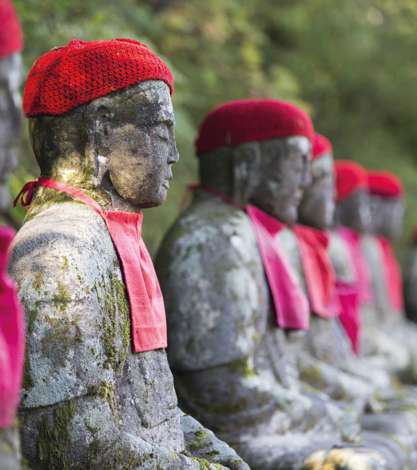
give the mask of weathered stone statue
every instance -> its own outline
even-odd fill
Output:
[[[405,297],[405,307],[407,318],[417,324],[417,248],[416,250],[417,242],[417,231],[416,229],[409,251],[409,257],[406,269],[405,277],[404,281],[405,281],[404,291]]]
[[[377,314],[377,319],[386,333],[407,356],[408,361],[404,367],[395,369],[403,382],[417,384],[417,330],[414,324],[407,320],[404,313],[402,278],[401,270],[392,248],[391,243],[397,239],[401,233],[404,210],[404,201],[402,183],[393,174],[386,172],[368,172],[368,181],[371,212],[371,234],[364,238],[362,246],[372,277],[372,284],[375,310]]]
[[[364,407],[358,410],[362,415],[361,422],[366,438],[372,441],[376,433],[384,436],[384,440],[392,440],[392,448],[400,441],[402,446],[397,448],[397,458],[401,463],[408,449],[408,465],[414,465],[416,442],[414,438],[417,422],[414,414],[403,411],[408,408],[416,410],[416,404],[410,401],[410,397],[404,396],[404,392],[393,389],[390,376],[384,368],[379,367],[367,358],[357,357],[352,351],[359,352],[359,342],[360,324],[355,324],[361,318],[350,318],[352,305],[349,305],[349,290],[357,289],[358,285],[344,236],[340,232],[322,234],[330,236],[329,255],[334,267],[336,278],[337,307],[341,316],[337,318],[322,318],[316,315],[311,318],[311,327],[307,335],[307,351],[311,364],[310,368],[301,369],[302,376],[329,393],[334,398]],[[301,221],[320,230],[330,229],[333,225],[333,219],[335,186],[331,144],[328,140],[316,134],[313,148],[312,179],[310,184],[306,189],[300,206],[299,215]],[[338,162],[338,178],[337,193],[339,202],[349,195],[352,188],[361,192],[360,179],[357,186],[348,183],[353,177],[347,170],[357,170],[357,176],[363,173],[363,181],[366,182],[366,172],[350,162]],[[328,387],[339,383],[339,396]],[[312,358],[317,358],[333,367],[328,369]],[[377,447],[388,445],[380,441],[373,444]],[[366,210],[361,215],[366,224]],[[362,226],[359,219],[355,227]],[[349,348],[349,338],[353,346]],[[340,188],[343,183],[346,188]],[[374,434],[370,435],[367,429]]]
[[[18,433],[15,415],[19,399],[23,360],[23,347],[24,343],[23,332],[23,319],[20,308],[16,298],[15,288],[7,274],[8,248],[13,236],[13,230],[0,224],[0,470],[17,470],[20,466],[20,450]],[[7,186],[8,178],[16,163],[15,146],[20,136],[20,100],[19,89],[22,63],[20,54],[22,47],[22,34],[18,19],[12,4],[10,0],[5,0],[0,3],[0,187],[0,222],[9,223],[7,211],[10,205],[10,197]]]
[[[183,469],[248,468],[235,452],[192,418],[180,411],[165,351],[166,333],[164,305],[151,260],[141,237],[142,208],[160,205],[165,200],[172,175],[171,168],[178,158],[174,134],[174,116],[170,95],[173,85],[172,75],[160,58],[141,43],[127,39],[87,42],[74,40],[41,56],[30,71],[25,90],[24,109],[30,120],[31,139],[42,177],[26,185],[20,197],[24,205],[30,205],[28,216],[14,243],[11,266],[27,316],[27,355],[21,414],[21,433],[23,453],[31,469]]]
[[[309,180],[310,143],[313,132],[310,119],[293,105],[273,100],[245,100],[227,103],[210,113],[202,124],[197,144],[201,184],[190,207],[178,219],[163,242],[157,258],[157,268],[167,306],[169,341],[168,355],[173,369],[181,404],[238,450],[254,469],[336,468],[337,461],[355,469],[355,458],[373,468],[386,468],[382,458],[359,450],[327,452],[330,448],[357,439],[357,424],[324,394],[316,392],[299,381],[296,361],[304,329],[308,327],[309,310],[295,274],[290,273],[288,262],[279,252],[279,245],[287,246],[289,258],[297,263],[298,255],[291,230],[284,224],[294,224],[303,189]],[[309,454],[318,449],[325,449],[322,453]]]

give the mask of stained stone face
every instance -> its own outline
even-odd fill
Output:
[[[335,203],[335,187],[333,165],[333,158],[331,154],[326,154],[312,162],[311,169],[311,183],[305,188],[301,202],[298,211],[298,219],[300,223],[319,229],[319,230],[331,227],[334,221]]]
[[[32,469],[151,469],[248,468],[234,451],[178,408],[172,377],[165,351],[161,349],[135,354],[131,351],[130,318],[128,300],[118,257],[104,222],[91,208],[53,191],[41,189],[36,194],[27,221],[17,235],[12,252],[11,271],[18,284],[27,319],[27,351],[22,406],[20,415],[24,455]],[[42,117],[31,120],[32,140],[42,173],[82,189],[105,209],[136,212],[143,207],[159,205],[165,198],[172,165],[178,158],[173,131],[173,110],[167,86],[161,82],[146,82],[92,102],[60,117]]]
[[[229,149],[221,149],[200,158],[200,173],[202,186],[222,192],[234,202],[228,205],[223,198],[198,190],[191,205],[177,220],[163,242],[157,257],[157,268],[167,307],[169,340],[169,359],[174,372],[176,385],[182,407],[197,417],[238,450],[254,469],[300,469],[313,451],[354,442],[359,437],[358,414],[353,406],[343,407],[299,378],[300,360],[307,361],[309,355],[304,353],[304,333],[285,333],[276,327],[273,309],[255,235],[250,220],[239,206],[251,202],[270,214],[288,222],[293,222],[303,187],[309,184],[308,165],[301,152],[295,154],[292,162],[289,149],[294,141],[287,139],[276,139],[263,143],[254,142]],[[301,266],[297,245],[291,230],[285,228],[279,235],[283,249],[294,266]],[[329,383],[355,397],[355,379],[335,382],[333,368],[327,367]],[[384,459],[395,467],[401,459],[401,448],[393,445],[393,451],[383,452]],[[385,468],[381,458],[365,452],[368,468]],[[314,456],[305,468],[318,469],[328,455],[324,453]],[[361,468],[350,462],[343,448],[340,452],[348,468]],[[337,457],[331,455],[328,468],[336,468]],[[318,361],[304,365],[314,372]],[[293,269],[299,281],[303,282],[300,269]],[[293,197],[286,197],[291,185]],[[385,438],[379,435],[381,449]],[[322,380],[322,368],[316,377]]]
[[[366,190],[362,189],[357,189],[350,195],[344,199],[338,202],[336,210],[336,224],[348,227],[361,233],[367,233],[371,228],[371,215],[369,201],[369,196]]]
[[[405,206],[403,198],[385,198],[374,195],[369,196],[372,223],[371,224],[371,229],[372,233],[383,235],[386,239],[394,241],[400,237],[402,232],[404,213]]]

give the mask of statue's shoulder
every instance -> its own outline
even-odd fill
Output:
[[[23,407],[45,406],[84,394],[99,381],[111,380],[113,369],[107,357],[105,340],[107,311],[104,300],[116,275],[121,279],[120,271],[116,265],[117,259],[111,240],[104,223],[96,213],[84,205],[69,202],[53,205],[26,222],[18,233],[14,241],[11,254],[10,273],[16,281],[26,317],[27,341],[26,367],[22,403]]]
[[[177,219],[162,242],[158,257],[158,261],[164,258],[176,263],[181,263],[183,259],[188,264],[191,252],[197,252],[203,255],[214,250],[218,252],[225,251],[224,255],[232,257],[236,254],[242,255],[237,258],[242,261],[249,259],[259,259],[255,235],[250,221],[245,212],[223,202],[219,198],[211,197],[200,197],[185,211]]]
[[[331,262],[336,274],[337,279],[344,282],[353,282],[355,278],[355,269],[352,263],[350,252],[345,240],[335,231],[331,231],[329,234],[329,246],[328,250]]]
[[[53,205],[26,221],[18,232],[12,245],[11,262],[12,269],[18,264],[23,262],[38,265],[54,265],[61,260],[75,261],[79,264],[88,266],[91,257],[111,250],[112,242],[102,218],[86,205],[73,202],[66,202]]]

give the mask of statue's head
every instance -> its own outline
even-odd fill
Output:
[[[10,205],[10,197],[7,187],[7,183],[8,177],[15,167],[17,162],[16,153],[16,148],[20,137],[21,121],[21,116],[20,109],[21,103],[19,91],[21,76],[22,62],[20,52],[22,48],[22,34],[19,22],[15,12],[13,6],[9,0],[0,1],[0,118],[0,211],[4,210]]]
[[[362,233],[366,232],[370,230],[371,217],[369,203],[369,197],[367,187],[367,174],[365,169],[354,161],[335,161],[336,189],[336,223]]]
[[[173,78],[168,68],[159,57],[142,44],[128,39],[86,42],[75,40],[63,47],[54,49],[41,56],[30,71],[24,94],[24,110],[30,121],[29,125],[33,149],[41,170],[41,175],[93,191],[103,191],[113,198],[118,198],[138,208],[151,207],[161,204],[166,198],[172,173],[171,167],[178,159],[174,131],[175,120],[171,99],[173,87]]]
[[[394,174],[384,171],[368,171],[368,184],[371,214],[371,229],[373,233],[383,236],[390,240],[395,240],[401,235],[403,222],[405,204],[403,196],[404,192],[401,181]]]
[[[200,179],[202,185],[224,193],[233,199],[235,203],[242,206],[248,203],[255,205],[271,215],[288,224],[296,223],[298,208],[304,188],[309,184],[310,174],[311,143],[314,133],[311,121],[307,114],[290,103],[274,100],[259,99],[234,101],[224,104],[207,115],[201,126],[196,145],[199,158]]]
[[[334,164],[333,159],[332,146],[329,140],[325,137],[316,133],[314,137],[313,146],[313,152],[311,168],[311,179],[310,183],[305,189],[299,209],[299,221],[303,224],[319,229],[325,229],[331,227],[334,220],[335,200]]]

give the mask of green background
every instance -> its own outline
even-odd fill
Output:
[[[250,97],[274,97],[295,101],[311,113],[317,130],[325,134],[333,141],[336,158],[352,158],[371,168],[384,168],[392,171],[402,178],[407,190],[407,207],[404,243],[408,241],[417,219],[417,129],[417,0],[187,0],[157,0],[144,2],[137,0],[13,0],[23,24],[25,38],[24,61],[26,73],[37,56],[52,47],[62,44],[75,37],[87,40],[116,37],[131,37],[147,43],[164,57],[173,69],[176,80],[174,103],[177,119],[177,136],[181,159],[174,169],[175,179],[167,203],[159,209],[146,212],[145,236],[151,251],[155,251],[164,233],[177,214],[187,185],[196,180],[196,163],[193,151],[193,144],[200,121],[212,107],[226,100]],[[24,181],[38,172],[25,133],[18,171],[10,182],[15,195]],[[21,220],[23,213],[16,209],[12,216]]]

